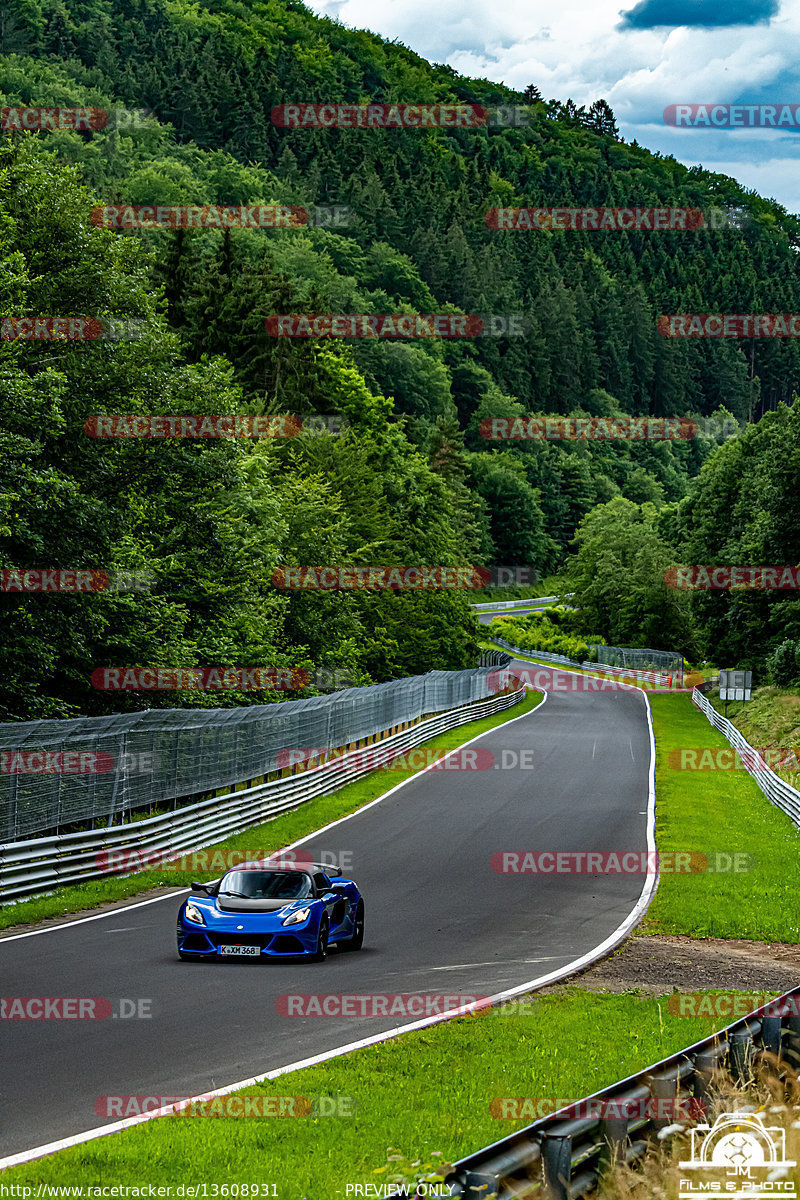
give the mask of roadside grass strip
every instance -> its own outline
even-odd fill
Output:
[[[682,769],[681,762],[703,763],[702,754],[693,759],[680,755],[681,749],[730,748],[727,741],[685,695],[650,694],[656,744],[656,841],[659,852],[684,851],[707,856],[708,868],[694,873],[662,873],[655,898],[638,932],[649,934],[682,934],[697,937],[737,938],[796,944],[800,939],[800,906],[796,883],[800,869],[800,829],[765,797],[745,769]]]
[[[796,943],[800,942],[800,909],[796,883],[800,869],[800,828],[768,800],[745,769],[703,768],[702,750],[732,749],[727,740],[692,703],[690,695],[647,692],[652,714],[656,747],[656,846],[661,856],[675,852],[692,855],[693,871],[662,872],[654,900],[636,934],[660,934]],[[685,750],[701,752],[694,756],[680,755]],[[593,675],[592,671],[573,671],[578,674]]]
[[[517,660],[528,662],[547,669],[553,672],[582,675],[607,681],[611,690],[615,685],[624,684],[632,686],[640,686],[641,681],[635,674],[627,675],[604,672],[599,665],[595,670],[583,668],[578,664],[552,662],[535,656],[535,652],[523,653],[516,650],[510,651],[505,647],[494,641],[481,642],[482,649],[496,650],[510,654]],[[513,667],[508,667],[509,672],[513,674]],[[562,690],[556,686],[555,690]],[[652,694],[648,688],[648,695]]]
[[[753,689],[750,701],[731,701],[726,705],[719,697],[719,690],[715,689],[706,697],[719,713],[727,716],[740,730],[746,739],[755,747],[793,747],[800,744],[800,688],[779,688],[771,685]]]
[[[571,987],[412,1032],[311,1067],[289,1073],[209,1103],[208,1113],[224,1112],[224,1103],[251,1095],[262,1099],[251,1106],[276,1115],[161,1117],[8,1170],[1,1174],[2,1183],[36,1187],[40,1184],[173,1186],[206,1183],[194,1196],[233,1196],[235,1192],[212,1191],[213,1185],[260,1185],[263,1190],[248,1193],[283,1200],[330,1200],[385,1195],[392,1189],[372,1190],[406,1172],[407,1179],[433,1175],[441,1161],[453,1161],[572,1101],[634,1073],[722,1027],[731,1019],[706,1014],[679,1015],[667,996],[594,993]],[[87,1096],[87,1128],[98,1124]]]
[[[714,689],[706,697],[716,710],[730,719],[753,747],[759,750],[782,748],[787,751],[769,763],[777,776],[800,790],[800,770],[794,766],[800,763],[800,688],[780,688],[770,685],[753,690],[750,701],[743,702],[731,701],[727,705],[719,699],[719,689]]]
[[[97,908],[101,905],[135,897],[159,887],[188,887],[194,879],[222,874],[225,869],[223,851],[259,849],[265,855],[283,848],[376,799],[404,780],[419,773],[419,768],[393,768],[376,770],[354,782],[308,802],[263,824],[255,826],[204,849],[199,859],[209,867],[205,872],[196,866],[183,870],[148,870],[125,876],[111,876],[81,884],[62,887],[47,895],[0,906],[0,931]],[[443,754],[508,721],[533,710],[543,701],[543,695],[530,690],[522,702],[498,714],[460,726],[423,743],[416,749],[441,750]],[[219,851],[219,864],[215,864],[215,851]]]
[[[409,1032],[302,1069],[295,1069],[211,1101],[187,1115],[137,1120],[143,1099],[123,1099],[101,1114],[113,1120],[133,1120],[130,1127],[3,1172],[2,1183],[36,1188],[40,1185],[173,1187],[172,1195],[215,1197],[254,1195],[292,1200],[331,1200],[386,1195],[404,1181],[442,1179],[451,1162],[569,1103],[634,1073],[730,1023],[730,996],[753,997],[739,1012],[764,1003],[764,993],[720,993],[728,1005],[685,1003],[679,995],[614,994],[562,986],[555,992],[534,994],[481,1012]],[[649,694],[656,740],[657,849],[705,856],[715,870],[663,874],[642,932],[797,943],[799,924],[795,882],[800,861],[800,831],[766,799],[745,771],[679,769],[672,751],[728,746],[686,695]],[[396,771],[390,781],[378,773],[262,826],[223,844],[280,848],[378,796],[406,776]],[[455,731],[430,743],[450,750],[485,730],[535,707],[542,697],[529,694],[523,706]],[[93,902],[103,902],[112,887],[136,887],[119,898],[164,883],[185,883],[184,877],[154,872],[124,880],[103,881]],[[66,899],[87,908],[86,887],[60,896],[48,916],[63,913]],[[86,1131],[99,1125],[92,1097],[86,1099]]]

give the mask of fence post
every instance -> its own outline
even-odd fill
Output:
[[[717,1044],[697,1054],[694,1059],[695,1071],[693,1094],[696,1099],[705,1100],[708,1094],[713,1073],[719,1067],[727,1052],[727,1047],[723,1042]]]
[[[548,1200],[569,1200],[569,1187],[571,1180],[572,1137],[568,1135],[547,1134],[542,1141],[542,1159],[545,1190]]]

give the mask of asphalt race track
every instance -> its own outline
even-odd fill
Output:
[[[513,610],[502,610],[498,611],[474,612],[480,624],[490,624],[494,618],[501,616],[527,616],[537,612],[546,612],[550,605],[543,605],[535,606],[535,602],[532,602],[531,608],[520,608]]]
[[[429,770],[385,799],[303,844],[312,851],[345,852],[366,901],[366,938],[361,953],[331,952],[326,964],[181,963],[175,953],[176,896],[29,936],[0,938],[0,995],[7,997],[100,997],[149,1002],[151,1016],[94,1020],[0,1020],[0,1158],[103,1125],[94,1103],[106,1095],[189,1096],[230,1084],[414,1021],[414,1017],[284,1016],[278,1010],[278,998],[290,994],[426,993],[491,996],[532,982],[588,954],[616,931],[638,903],[645,875],[500,874],[490,867],[495,851],[647,850],[650,745],[646,701],[638,691],[577,692],[581,677],[518,663],[554,688],[541,708],[492,731],[475,744],[494,753],[495,766],[485,770]],[[520,750],[532,751],[533,767],[500,766],[519,759]]]

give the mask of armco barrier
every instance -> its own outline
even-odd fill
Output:
[[[218,843],[222,838],[262,823],[313,798],[333,791],[372,771],[384,754],[386,762],[399,752],[411,748],[460,725],[497,713],[520,702],[525,696],[525,687],[487,699],[473,702],[423,720],[372,745],[367,763],[362,749],[352,750],[330,762],[299,771],[295,774],[180,808],[173,812],[111,828],[38,838],[0,845],[0,900],[35,895],[59,886],[115,874],[125,869],[103,861],[102,851],[137,851],[140,856],[155,852],[174,857]]]
[[[548,604],[560,600],[559,596],[546,596],[544,597],[532,597],[526,600],[502,601],[494,601],[470,604],[470,608],[476,611],[486,612],[496,610],[500,612],[524,607],[528,608],[543,604]],[[569,592],[567,599],[573,594]]]
[[[703,694],[696,687],[692,693],[692,701],[706,716],[709,721],[721,732],[732,746],[743,752],[742,762],[766,797],[776,806],[789,816],[796,825],[800,826],[800,792],[778,777],[751,746],[732,722],[717,712]]]
[[[492,635],[492,640],[515,655],[538,659],[548,663],[568,666],[574,669],[589,670],[606,675],[621,675],[627,678],[633,678],[667,687],[671,686],[671,676],[660,672],[643,671],[632,668],[616,667],[608,665],[588,662],[579,662],[565,656],[534,650],[527,650],[514,646],[502,638]]]
[[[796,1072],[800,1062],[800,988],[796,988],[713,1035],[613,1085],[544,1117],[454,1164],[445,1180],[450,1196],[470,1200],[577,1200],[594,1192],[605,1168],[615,1160],[633,1163],[645,1154],[659,1131],[676,1122],[669,1109],[677,1102],[705,1101],[716,1068],[726,1070],[738,1083],[744,1083],[759,1053],[766,1051],[783,1059]],[[602,1111],[601,1102],[608,1102],[607,1117],[583,1114]],[[618,1115],[627,1101],[635,1115]],[[400,1189],[385,1200],[402,1200],[404,1193]],[[652,1101],[652,1117],[643,1112],[648,1100]],[[771,1016],[773,1006],[778,1011],[783,1000],[784,1013]],[[753,1106],[740,1106],[740,1111],[753,1111]],[[413,1187],[404,1196],[414,1196]]]
[[[454,671],[437,670],[369,686],[340,688],[329,694],[272,703],[215,708],[197,707],[147,709],[96,717],[2,723],[0,727],[0,841],[9,842],[70,832],[105,821],[111,826],[135,815],[144,816],[165,805],[172,807],[223,793],[238,783],[263,779],[278,769],[277,754],[286,746],[349,747],[434,714],[490,697],[488,669],[474,668]],[[69,763],[70,770],[60,770],[60,763]]]
[[[479,666],[484,666],[499,667],[503,668],[508,666],[512,660],[511,655],[502,651],[494,649],[482,650],[479,659]]]

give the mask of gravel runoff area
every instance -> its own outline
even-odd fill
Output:
[[[622,992],[634,989],[654,994],[712,989],[758,990],[780,993],[800,985],[800,946],[743,940],[695,939],[685,936],[653,936],[641,935],[630,938],[613,954],[569,981],[570,986],[578,986],[591,991]],[[542,991],[560,991],[560,984]]]
[[[570,986],[579,986],[591,991],[622,992],[633,989],[658,994],[675,991],[717,990],[726,988],[783,992],[800,985],[800,946],[733,939],[697,939],[686,936],[634,935],[609,956],[568,981]],[[61,916],[33,924],[14,927],[0,934],[0,939],[82,918],[89,917],[174,892],[177,897],[184,889],[159,887],[126,900],[103,904],[84,912]],[[558,984],[539,990],[543,993],[559,992],[564,985]]]

